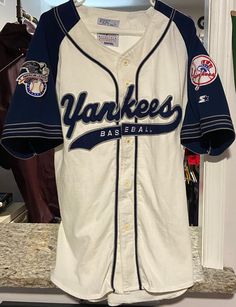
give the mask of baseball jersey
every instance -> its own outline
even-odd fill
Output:
[[[227,103],[215,64],[206,52],[196,35],[194,23],[191,19],[159,1],[145,11],[123,12],[74,5],[72,0],[43,14],[41,18],[26,59],[17,81],[18,85],[6,121],[1,143],[14,155],[26,159],[55,147],[55,166],[57,185],[62,221],[59,228],[56,265],[50,278],[59,288],[78,298],[91,301],[108,300],[109,305],[159,300],[179,296],[193,285],[192,260],[183,165],[184,147],[200,154],[219,155],[234,141],[235,135]]]

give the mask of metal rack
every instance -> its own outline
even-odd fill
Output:
[[[30,21],[36,24],[38,24],[38,22],[37,18],[34,17],[29,14],[25,11],[24,11],[22,7],[22,3],[21,0],[17,0],[16,9],[16,13],[17,21],[18,21],[20,25],[21,24],[23,23],[23,18],[25,18]]]

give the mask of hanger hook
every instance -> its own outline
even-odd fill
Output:
[[[74,0],[74,4],[77,6],[82,6],[80,5],[84,4],[85,0],[79,0],[81,1],[75,0]],[[154,0],[150,0],[150,4],[153,6],[155,6],[155,2],[157,1]]]
[[[154,0],[150,0],[150,4],[153,6],[155,6],[156,1]]]
[[[75,6],[79,6],[84,5],[82,4],[86,1],[84,0],[79,0],[81,1],[75,0],[74,1]]]

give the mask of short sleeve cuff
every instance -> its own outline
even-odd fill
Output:
[[[6,124],[3,131],[1,141],[2,146],[12,155],[18,158],[27,159],[33,157],[33,156],[54,148],[58,146],[63,143],[63,138],[60,126],[54,125],[48,125],[40,123],[29,123],[25,124]]]
[[[193,123],[184,125],[181,131],[181,144],[185,147],[194,152],[200,154],[208,154],[214,156],[220,155],[222,153],[232,144],[235,138],[235,134],[233,125],[231,119],[229,115],[219,115],[217,116],[212,116],[201,119],[199,123]]]

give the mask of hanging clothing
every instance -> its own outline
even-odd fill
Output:
[[[50,222],[56,217],[60,216],[58,205],[57,191],[55,183],[54,166],[54,151],[52,150],[41,155],[28,160],[24,160],[18,159],[12,156],[0,145],[0,166],[7,169],[11,169],[17,184],[28,210],[29,222],[40,223],[46,223]],[[25,59],[25,55],[32,37],[26,30],[26,25],[7,23],[0,33],[0,135],[1,135],[6,115],[16,84],[16,79],[19,73],[21,67]]]
[[[13,24],[7,23],[0,33],[0,134],[1,136],[4,121],[6,115],[13,91],[11,85],[16,82],[10,79],[8,65],[11,67],[19,68],[13,65],[19,61],[20,64],[20,59],[23,58],[25,51],[28,47],[29,43],[31,39],[31,35],[26,31],[26,26],[18,24]],[[0,144],[0,166],[9,169],[10,166],[9,156]]]

